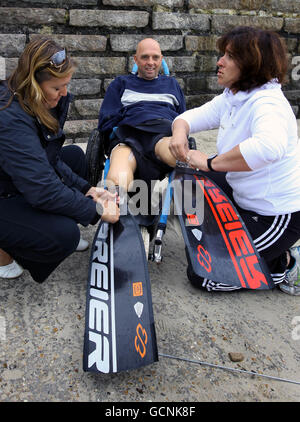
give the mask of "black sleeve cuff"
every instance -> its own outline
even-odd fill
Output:
[[[85,195],[89,190],[92,186],[87,182],[82,188],[81,191],[81,193]]]
[[[90,223],[91,225],[95,225],[99,220],[101,217],[97,212],[96,212],[95,216],[93,218]]]

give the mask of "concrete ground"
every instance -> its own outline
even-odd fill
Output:
[[[183,239],[175,219],[170,217],[169,225],[164,239],[162,264],[148,261],[158,348],[159,354],[166,354],[296,381],[298,384],[239,373],[160,356],[158,362],[136,370],[113,374],[87,373],[83,371],[82,365],[86,291],[89,257],[90,251],[75,253],[63,262],[47,281],[41,285],[34,282],[26,271],[18,280],[1,280],[0,299],[0,402],[105,402],[109,405],[120,402],[163,402],[167,404],[171,402],[257,402],[300,401],[300,298],[283,294],[279,289],[261,292],[245,290],[231,293],[210,293],[198,290],[189,283],[186,274],[186,259]],[[198,146],[210,152],[214,150],[215,133],[206,133],[205,139],[197,136]],[[82,228],[82,236],[92,242],[96,227]],[[239,353],[242,361],[232,362],[232,353]]]

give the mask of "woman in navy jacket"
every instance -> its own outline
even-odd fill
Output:
[[[99,188],[91,187],[85,179],[86,173],[85,155],[78,146],[69,146],[62,148],[65,138],[63,130],[71,97],[66,90],[75,69],[73,61],[68,57],[65,50],[48,38],[38,38],[29,43],[20,58],[16,69],[8,80],[0,82],[0,277],[12,278],[22,274],[22,268],[28,269],[35,281],[42,283],[58,265],[77,248],[80,238],[80,232],[77,224],[87,225],[97,223],[100,212],[103,220],[114,223],[119,219],[119,210],[114,196]]]

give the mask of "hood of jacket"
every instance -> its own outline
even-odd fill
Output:
[[[241,105],[251,99],[255,100],[259,97],[271,97],[273,98],[279,94],[281,98],[281,85],[275,78],[265,84],[250,91],[238,91],[235,95],[229,88],[225,88],[224,93],[226,100],[231,106],[235,106],[237,107]]]

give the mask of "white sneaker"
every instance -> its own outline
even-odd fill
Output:
[[[78,245],[76,249],[76,251],[86,251],[84,250],[88,249],[89,245],[88,241],[87,241],[82,238],[81,237]]]
[[[0,266],[0,278],[13,279],[18,277],[23,273],[23,269],[14,259],[13,262],[9,264],[4,266]]]
[[[284,282],[283,282],[279,284],[279,288],[284,292],[291,295],[298,296],[300,295],[300,247],[294,247],[289,250],[291,255],[295,260],[294,264],[292,268],[286,271],[285,279]]]

